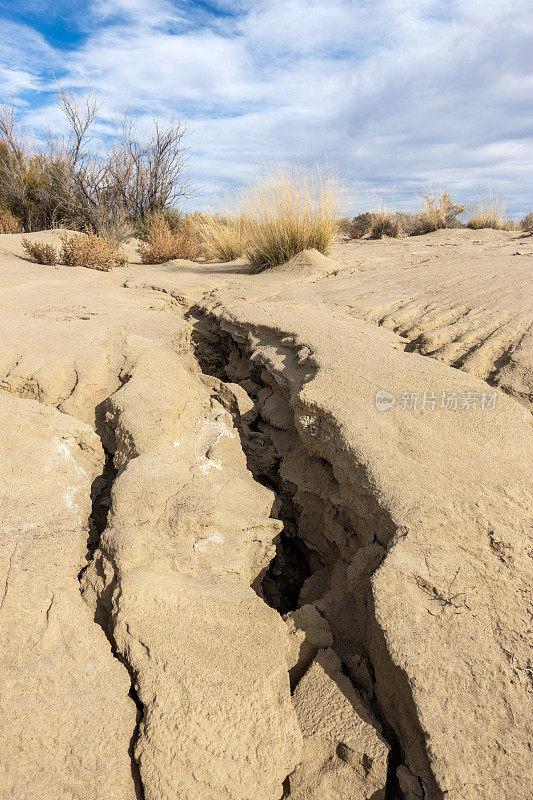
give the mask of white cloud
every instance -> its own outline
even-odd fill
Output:
[[[39,68],[35,59],[24,62],[30,35],[34,52],[47,48],[46,64],[55,64],[64,85],[81,90],[89,86],[104,94],[108,114],[126,102],[140,113],[176,114],[190,119],[193,167],[205,199],[234,181],[246,180],[268,159],[316,161],[326,158],[336,166],[349,185],[394,187],[398,201],[412,204],[413,187],[430,179],[445,183],[460,196],[488,183],[510,195],[516,214],[529,209],[527,191],[533,176],[531,150],[533,73],[529,43],[533,20],[528,0],[516,0],[511,11],[506,0],[260,0],[256,2],[217,2],[226,15],[211,16],[196,3],[138,0],[98,0],[90,5],[85,20],[86,39],[73,50],[52,52],[41,37],[25,28],[26,43],[12,26],[0,50],[0,61],[10,65],[1,73],[27,101],[51,72]],[[46,112],[37,94],[27,121],[38,126]],[[356,211],[367,204],[366,189],[352,207]]]

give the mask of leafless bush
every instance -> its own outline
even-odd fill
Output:
[[[194,224],[191,219],[185,219],[178,233],[173,233],[163,213],[157,213],[152,216],[148,229],[146,242],[141,242],[139,249],[142,262],[146,264],[164,263],[174,259],[186,259],[190,260],[196,257],[198,253],[198,246]]]
[[[31,241],[23,237],[22,242],[24,250],[29,257],[34,261],[41,264],[50,265],[56,265],[58,262],[58,254],[56,248],[52,245],[48,243]]]
[[[113,267],[122,266],[126,263],[125,255],[112,243],[87,228],[85,233],[70,234],[66,233],[61,236],[61,262],[68,266],[80,266],[103,271],[110,271]]]
[[[80,229],[87,227],[118,242],[129,236],[131,223],[190,195],[190,186],[186,170],[185,125],[172,121],[164,127],[155,117],[147,134],[141,135],[138,124],[126,109],[108,139],[97,138],[95,130],[101,104],[90,94],[80,101],[60,88],[60,104],[68,124],[68,134],[64,137],[49,135],[45,144],[38,145],[17,124],[14,103],[4,105],[0,112],[0,201],[21,220],[25,230],[43,229],[58,223]]]

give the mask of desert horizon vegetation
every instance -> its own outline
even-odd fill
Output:
[[[338,179],[328,167],[271,167],[247,188],[238,190],[221,211],[186,213],[181,207],[194,193],[187,169],[186,125],[173,120],[165,126],[154,116],[150,130],[142,136],[131,113],[126,109],[106,139],[98,138],[96,128],[100,106],[98,99],[89,93],[81,101],[59,87],[58,102],[68,126],[65,135],[49,134],[39,143],[18,124],[13,100],[0,108],[0,233],[24,233],[53,228],[65,228],[79,233],[63,239],[60,254],[51,245],[25,240],[26,255],[38,263],[80,265],[107,270],[125,260],[118,246],[133,235],[140,240],[138,250],[143,263],[162,263],[175,259],[227,261],[245,257],[254,272],[285,262],[304,249],[315,248],[326,255],[338,229],[352,239],[421,235],[445,228],[465,227],[533,231],[532,213],[518,223],[505,219],[506,201],[489,191],[470,205],[457,203],[444,188],[423,189],[416,212],[397,211],[379,195],[371,202],[371,210],[351,218],[341,217],[342,195]]]

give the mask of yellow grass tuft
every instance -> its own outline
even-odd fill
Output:
[[[192,260],[198,256],[198,247],[193,219],[185,218],[177,233],[172,231],[168,221],[162,213],[155,213],[150,220],[146,236],[147,241],[141,243],[138,249],[143,264],[153,264],[164,263],[176,259],[183,259]]]
[[[270,172],[253,186],[243,197],[243,214],[253,227],[253,240],[246,254],[252,268],[257,271],[286,262],[298,253],[308,248],[314,248],[327,255],[337,229],[340,206],[338,183],[327,173],[318,169],[312,172],[300,168],[292,170],[283,168],[277,171]]]
[[[31,241],[26,238],[22,238],[22,243],[25,253],[34,261],[41,264],[50,265],[56,265],[58,262],[58,254],[56,248],[52,245],[48,243]]]
[[[251,246],[256,226],[244,213],[233,216],[213,215],[199,215],[197,221],[197,228],[202,254],[210,261],[231,261],[244,255],[247,249]]]
[[[499,230],[505,228],[505,213],[507,206],[507,202],[489,193],[489,194],[480,198],[471,208],[469,218],[467,222],[467,227],[474,229],[491,228]]]
[[[104,271],[110,271],[113,267],[122,266],[126,263],[126,257],[113,243],[98,235],[88,228],[84,234],[61,234],[61,261],[68,266],[79,266]]]

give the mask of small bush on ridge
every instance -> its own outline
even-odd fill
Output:
[[[393,237],[398,237],[403,233],[400,219],[397,213],[386,209],[382,209],[372,214],[372,221],[369,233],[371,239],[376,239],[384,237],[382,236]]]
[[[350,222],[347,231],[349,238],[354,239],[359,239],[369,233],[372,225],[373,215],[371,212],[364,212],[354,217]]]
[[[61,236],[61,261],[68,266],[79,266],[104,271],[109,271],[114,267],[123,266],[126,262],[126,257],[114,244],[87,228],[85,234],[70,234],[66,233]]]
[[[465,212],[465,206],[454,203],[449,194],[445,192],[441,192],[439,196],[427,193],[423,197],[423,207],[415,217],[413,223],[411,234],[423,234],[435,231],[440,229],[461,227],[458,217]]]
[[[58,262],[58,254],[56,249],[52,244],[41,242],[34,242],[26,238],[22,238],[22,244],[25,252],[32,260],[38,263],[48,265],[56,265]]]
[[[143,264],[150,264],[165,263],[171,260],[178,259],[192,260],[198,255],[198,247],[193,220],[185,219],[177,234],[173,233],[163,213],[155,213],[149,223],[146,242],[141,242],[138,250]]]

